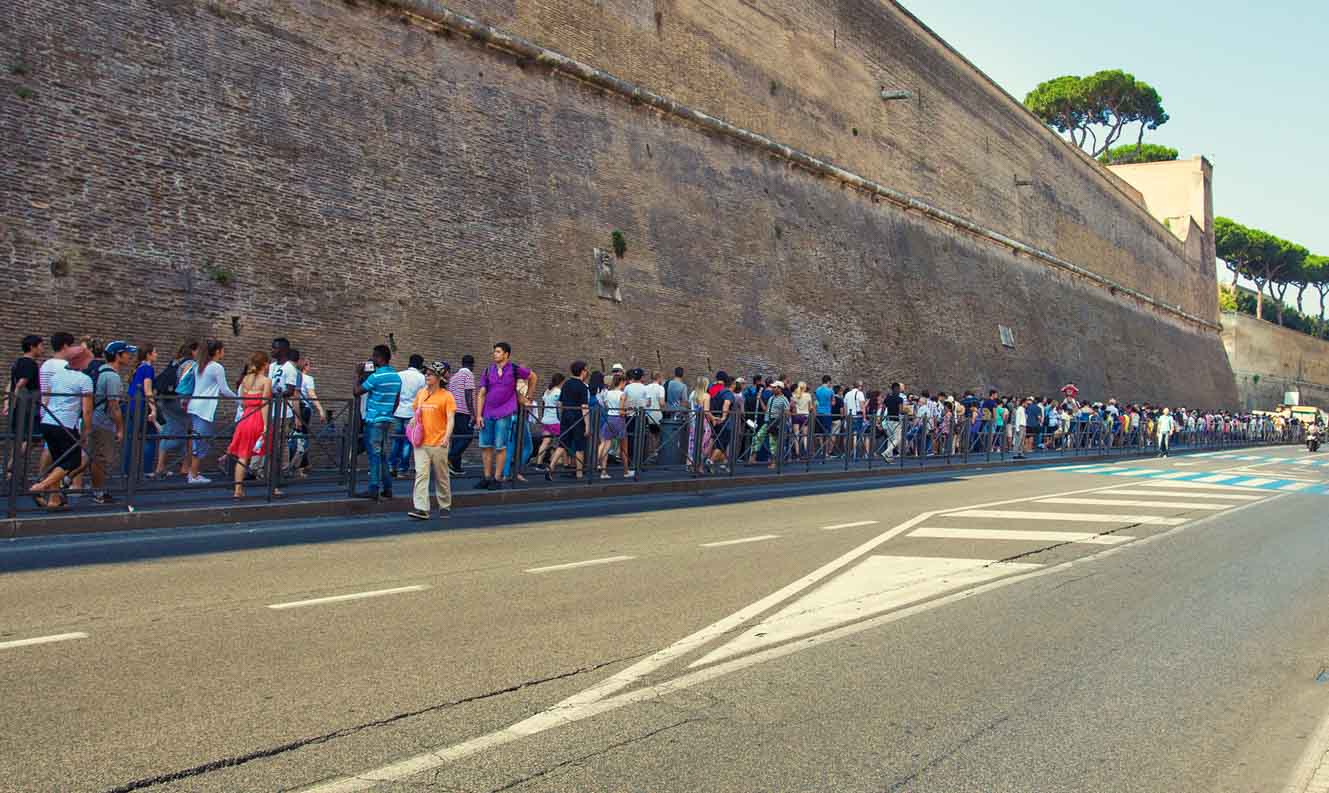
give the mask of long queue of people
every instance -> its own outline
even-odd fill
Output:
[[[579,360],[548,378],[542,392],[536,372],[513,361],[511,345],[497,341],[478,376],[473,356],[463,355],[460,368],[412,354],[403,369],[392,367],[392,350],[380,344],[355,371],[357,446],[368,458],[368,486],[358,495],[377,500],[392,498],[394,480],[414,479],[411,517],[431,518],[430,485],[441,516],[451,512],[451,478],[464,474],[463,458],[473,441],[479,445],[481,470],[476,489],[495,489],[526,480],[524,472],[610,479],[615,466],[632,479],[635,464],[676,461],[696,475],[729,472],[737,464],[778,466],[790,461],[946,456],[995,452],[1019,458],[1040,451],[1127,446],[1167,452],[1176,433],[1268,433],[1277,418],[1130,403],[1081,401],[1076,385],[1066,384],[1056,397],[938,392],[910,393],[898,382],[880,390],[823,376],[815,388],[786,376],[732,377],[724,371],[689,381],[682,367],[672,375],[614,364],[606,374]],[[22,354],[11,367],[10,394],[4,402],[15,444],[21,446],[20,417],[26,410],[42,442],[39,477],[29,490],[36,504],[48,510],[68,509],[67,488],[81,489],[86,475],[95,504],[116,503],[107,485],[114,472],[151,480],[178,477],[191,485],[209,484],[202,468],[216,439],[230,437],[221,460],[239,500],[260,461],[281,472],[283,480],[305,476],[310,468],[309,436],[316,417],[326,424],[332,417],[318,397],[311,361],[283,337],[273,340],[270,350],[250,353],[234,382],[227,375],[222,341],[187,342],[163,365],[154,346],[56,335],[24,337]],[[141,461],[125,438],[130,427],[142,428]],[[233,430],[221,430],[220,405],[235,405]]]

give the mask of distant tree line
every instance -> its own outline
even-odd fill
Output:
[[[1224,216],[1214,220],[1214,227],[1217,256],[1232,274],[1229,310],[1243,310],[1243,292],[1237,288],[1238,278],[1245,277],[1256,285],[1251,313],[1259,319],[1264,319],[1266,294],[1274,302],[1278,324],[1291,327],[1315,335],[1326,336],[1325,318],[1326,300],[1329,296],[1329,257],[1312,254],[1303,246],[1283,239],[1262,230],[1244,226]],[[1314,289],[1321,298],[1318,316],[1314,318],[1307,317],[1303,306],[1304,296],[1308,289]],[[1290,291],[1295,295],[1296,312],[1286,306],[1285,299]]]

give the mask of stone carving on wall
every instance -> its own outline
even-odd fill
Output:
[[[622,302],[622,296],[616,270],[615,257],[612,251],[594,248],[594,257],[597,294],[599,298],[611,300],[615,302]]]

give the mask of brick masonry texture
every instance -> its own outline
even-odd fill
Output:
[[[1286,392],[1299,392],[1301,404],[1329,410],[1329,343],[1302,333],[1280,327],[1271,322],[1234,312],[1227,312],[1222,315],[1223,329],[1222,338],[1235,374],[1241,406],[1245,409],[1271,410],[1282,403]]]
[[[8,282],[0,323],[5,338],[62,328],[174,346],[187,335],[225,339],[231,364],[283,334],[315,358],[324,396],[346,392],[352,364],[391,334],[399,351],[455,360],[466,350],[484,360],[494,339],[508,339],[543,378],[575,356],[656,366],[904,380],[914,386],[1046,391],[1072,378],[1090,391],[1219,407],[1235,402],[1235,383],[1217,335],[740,146],[456,36],[437,35],[370,0],[71,0],[55,15],[39,0],[11,0],[0,35],[0,265]],[[454,8],[927,200],[1199,315],[1213,318],[1213,274],[1106,176],[1048,133],[894,7],[867,0],[765,4],[637,0],[461,1]],[[597,300],[592,248],[609,248],[611,231],[622,230],[629,250],[617,264],[624,302]],[[914,89],[915,101],[884,104],[876,95],[881,86]],[[997,324],[1014,329],[1016,349],[999,345]]]

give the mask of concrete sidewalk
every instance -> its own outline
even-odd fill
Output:
[[[263,483],[250,483],[248,500],[232,501],[217,482],[211,488],[143,487],[133,505],[96,506],[89,497],[75,498],[69,512],[46,513],[35,510],[5,520],[0,528],[0,539],[175,527],[404,512],[410,508],[411,481],[399,480],[395,499],[377,503],[347,496],[346,484],[329,478],[312,477],[310,482],[291,482],[284,498],[267,501]],[[547,483],[539,470],[528,473],[528,482],[496,491],[474,490],[475,478],[453,478],[454,508],[665,494],[698,493],[719,489],[889,477],[925,472],[965,472],[1153,457],[1149,454],[1119,452],[1108,454],[1042,453],[1021,460],[992,458],[964,462],[957,458],[908,459],[903,465],[857,460],[846,466],[843,459],[791,464],[778,474],[761,465],[739,467],[734,473],[697,477],[677,468],[642,471],[636,480],[575,480],[568,476]]]

